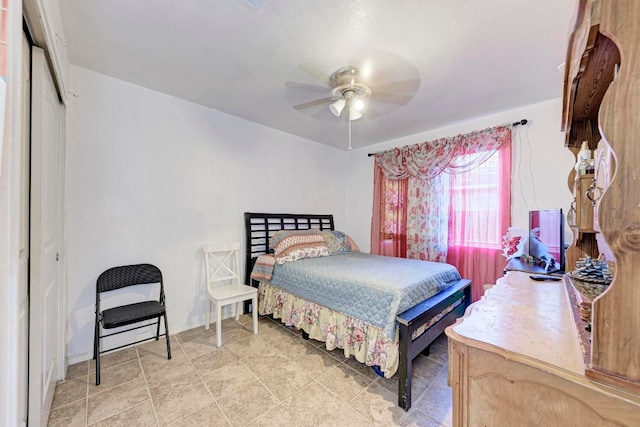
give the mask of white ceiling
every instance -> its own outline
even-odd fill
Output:
[[[429,130],[440,126],[561,96],[563,75],[556,67],[565,60],[567,35],[576,0],[253,0],[154,0],[115,1],[62,0],[60,5],[71,63],[113,77],[194,102],[277,129],[340,148],[347,148],[347,122],[329,114],[327,103],[299,110],[292,106],[329,96],[329,87],[324,84],[331,73],[342,66],[353,65],[372,70],[368,82],[374,87],[372,108],[366,110],[363,118],[352,122],[354,148]],[[385,103],[381,91],[408,96],[405,105]],[[387,84],[419,78],[418,91],[406,84]]]

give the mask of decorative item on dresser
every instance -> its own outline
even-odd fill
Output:
[[[580,258],[604,259],[612,273],[612,281],[600,295],[574,292],[566,275],[564,282],[533,282],[522,273],[510,272],[480,301],[469,308],[463,319],[446,331],[450,341],[449,379],[453,389],[453,414],[455,426],[478,425],[640,425],[640,290],[637,279],[640,275],[640,186],[637,177],[640,154],[637,145],[640,136],[640,70],[637,53],[640,49],[640,3],[636,0],[578,0],[573,30],[570,34],[565,72],[563,123],[568,148],[577,155],[583,140],[595,154],[595,170],[585,195],[575,193],[577,216],[593,214],[592,229],[588,228],[589,221],[577,220],[572,228],[574,240],[567,252],[567,271],[578,270],[587,262]],[[592,332],[587,334],[576,308],[583,294],[593,297],[591,308]],[[569,188],[575,192],[581,187],[575,182],[581,178],[572,167],[568,180]]]
[[[342,233],[334,231],[333,215],[308,215],[245,213],[246,240],[246,281],[248,285],[259,286],[258,296],[259,312],[282,318],[283,322],[303,330],[303,335],[325,341],[328,349],[343,348],[340,339],[350,330],[338,330],[346,325],[354,330],[354,344],[345,343],[345,356],[354,355],[359,362],[372,366],[379,365],[379,371],[388,378],[398,371],[398,404],[407,411],[411,405],[411,361],[420,353],[462,314],[471,301],[471,281],[461,278],[454,267],[446,264],[367,254],[338,245],[338,251],[318,239],[350,238]],[[292,260],[280,263],[282,243],[286,239],[292,239],[293,250],[284,254]],[[293,285],[286,283],[285,273],[297,277]],[[321,328],[322,319],[344,318],[344,322],[332,320]],[[355,309],[366,301],[366,313]],[[370,318],[372,311],[382,322]],[[322,292],[325,287],[331,288],[331,292]],[[274,255],[266,256],[273,249]],[[260,278],[260,282],[251,279]]]

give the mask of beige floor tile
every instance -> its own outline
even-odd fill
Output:
[[[107,368],[101,369],[101,381],[100,385],[96,386],[94,377],[92,376],[89,382],[89,395],[101,392],[124,383],[137,379],[141,379],[143,376],[139,361],[136,357],[136,359],[113,366]]]
[[[252,329],[251,330],[247,328],[243,327],[237,327],[239,328],[227,329],[223,328],[222,333],[222,344],[225,345],[248,338],[254,335]]]
[[[241,359],[251,356],[259,356],[259,355],[269,351],[273,351],[273,347],[269,343],[271,340],[258,334],[259,335],[252,335],[248,338],[232,342],[228,344],[225,344],[225,348],[231,351]]]
[[[422,396],[427,389],[431,383],[424,379],[415,375],[412,375],[412,382],[411,389],[412,401]],[[379,384],[397,396],[398,392],[398,387],[399,383],[398,379],[399,377],[397,374],[392,377],[393,378],[387,379],[378,376],[377,383]]]
[[[146,401],[135,406],[101,421],[93,425],[95,427],[118,427],[141,426],[155,426],[157,423],[150,400]]]
[[[373,381],[374,380],[381,377],[374,371],[372,367],[358,361],[352,356],[344,361],[344,365],[345,364]],[[389,381],[397,380],[396,375]]]
[[[301,356],[293,362],[307,370],[309,376],[313,378],[317,378],[321,375],[340,363],[326,352],[316,348]]]
[[[191,360],[191,362],[196,369],[201,375],[205,375],[209,371],[214,371],[220,368],[233,363],[240,359],[233,353],[223,346],[224,347],[216,348],[210,352]]]
[[[243,361],[256,376],[261,377],[291,362],[287,357],[283,355],[273,348],[271,348],[262,354],[253,354],[243,359]]]
[[[449,387],[431,386],[421,398],[417,399],[413,404],[416,408],[425,413],[431,418],[443,425],[452,425],[452,392]]]
[[[147,388],[143,378],[139,378],[130,382],[122,384],[99,393],[89,396],[87,408],[87,418],[88,424],[92,424],[110,417],[123,411],[139,404],[149,399]]]
[[[326,345],[326,343],[322,341],[320,341],[313,339],[307,339],[306,342],[317,348],[325,349]],[[299,337],[304,340],[303,334],[303,330],[295,330],[289,329],[289,333],[290,332],[296,336]]]
[[[239,361],[235,361],[216,370],[210,370],[200,374],[216,400],[225,395],[233,395],[242,396],[242,390],[249,385],[258,382],[257,377],[248,369],[247,365]]]
[[[431,383],[441,371],[446,368],[446,364],[440,363],[431,358],[419,355],[414,359],[412,367],[414,375],[419,377]]]
[[[290,360],[294,360],[301,356],[311,352],[315,347],[307,341],[298,336],[284,332],[279,332],[277,337],[268,338],[269,344],[279,352]]]
[[[315,380],[333,393],[337,398],[344,402],[348,402],[355,396],[366,388],[372,381],[346,365],[340,364],[322,375]]]
[[[236,322],[234,318],[223,319],[221,326],[222,332],[234,329],[244,328],[245,329],[252,329],[252,322],[244,323]],[[210,325],[208,330],[213,332],[215,334],[216,329],[215,314],[213,311]],[[204,326],[196,328],[197,329],[202,328],[206,328],[206,325],[202,325]]]
[[[409,412],[405,417],[401,419],[398,425],[402,427],[446,427],[446,425],[441,424],[431,418],[423,412],[417,409],[412,408]]]
[[[137,346],[136,347],[139,357],[143,353],[152,353],[159,356],[164,356],[165,360],[167,357],[167,345],[166,340],[162,339],[157,340],[153,340],[142,343]],[[170,337],[170,345],[172,353],[172,357],[174,351],[180,348],[178,340],[174,337]]]
[[[68,366],[67,371],[66,379],[74,378],[80,376],[87,375],[89,368],[89,361],[84,361]]]
[[[217,350],[215,335],[203,335],[202,337],[198,338],[185,342],[181,342],[180,346],[188,359],[192,360],[211,353]]]
[[[189,383],[190,381],[201,382],[200,378],[197,374],[195,369],[189,361],[184,361],[181,363],[177,363],[169,369],[151,372],[145,376],[152,397],[156,391],[160,391],[168,389],[177,384]]]
[[[171,349],[172,358],[167,360],[166,344],[162,341],[154,341],[143,344],[137,347],[140,361],[145,374],[164,369],[169,369],[176,364],[186,362],[188,359],[181,346],[175,339]]]
[[[159,423],[163,425],[184,417],[214,403],[214,399],[192,365],[188,362],[175,365],[170,369],[153,372],[146,376],[149,389]]]
[[[257,381],[253,383],[249,384],[238,394],[224,394],[217,399],[218,404],[233,426],[245,426],[250,422],[263,414],[273,407],[279,404],[278,399],[270,393],[268,389]]]
[[[213,427],[222,426],[230,426],[229,422],[216,404],[212,404],[185,417],[168,424],[171,426],[178,427],[209,426]]]
[[[450,387],[448,383],[448,368],[443,368],[445,369],[441,370],[432,383],[433,386],[437,386],[441,387],[446,388]]]
[[[246,313],[241,315],[240,316],[238,322],[240,324],[244,326],[251,325],[253,320],[252,317],[252,313]],[[258,319],[260,319],[260,316],[258,316]]]
[[[433,342],[434,344],[441,345],[447,347],[448,345],[448,338],[446,334],[445,333],[441,333]]]
[[[72,403],[52,409],[50,413],[47,426],[51,427],[83,427],[86,425],[87,403],[87,399],[83,398]]]
[[[277,324],[270,320],[266,320],[264,321],[259,321],[259,331],[258,335],[265,337],[269,339],[277,339],[283,336],[292,336],[293,334],[289,331]]]
[[[278,368],[271,370],[260,376],[260,379],[265,385],[278,399],[282,400],[311,383],[313,380],[307,373],[306,369],[297,364],[290,362]]]
[[[282,319],[270,319],[271,322],[279,328],[279,332],[281,333],[285,333],[294,335],[300,337],[302,336],[302,331],[297,329],[294,327],[285,325],[281,320]]]
[[[283,405],[293,414],[306,426],[369,426],[371,425],[366,418],[352,410],[349,406],[342,402],[329,392],[323,386],[313,381],[312,383],[283,401]]]
[[[187,342],[196,340],[205,339],[205,340],[213,336],[215,339],[215,327],[212,329],[207,329],[203,326],[195,328],[193,328],[179,333],[174,336],[179,342],[183,344]],[[215,326],[213,322],[211,326]]]
[[[101,370],[105,368],[129,361],[137,358],[137,353],[135,347],[131,347],[125,349],[119,350],[114,352],[101,355],[100,360]],[[89,360],[89,372],[95,372],[95,360]]]
[[[345,350],[340,348],[336,348],[332,350],[328,350],[326,347],[325,343],[323,343],[317,348],[321,349],[337,360],[341,363],[346,361],[349,357],[345,357],[344,351]]]
[[[227,330],[243,328],[244,329],[246,329],[244,325],[242,323],[235,321],[234,317],[230,317],[222,320],[222,326],[221,328],[223,332]]]
[[[168,424],[210,405],[214,405],[215,401],[203,384],[199,384],[187,386],[179,386],[170,392],[152,397],[159,424],[162,425]]]
[[[405,414],[405,411],[397,405],[397,395],[391,392],[376,382],[372,384],[352,399],[349,404],[353,409],[365,417],[371,424],[389,426],[396,425]]]
[[[443,344],[439,342],[434,342],[431,346],[429,355],[427,357],[436,361],[444,365],[448,364],[448,348],[447,343]]]
[[[290,411],[281,405],[277,405],[253,421],[248,425],[251,427],[302,427],[305,425]]]
[[[72,378],[58,383],[55,388],[52,408],[56,408],[87,397],[88,386],[87,385],[87,375],[83,376]]]

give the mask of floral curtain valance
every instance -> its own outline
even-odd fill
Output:
[[[434,178],[443,172],[452,173],[464,173],[480,165],[490,157],[507,141],[511,138],[511,125],[489,128],[479,131],[455,136],[392,149],[374,154],[375,160],[387,178],[393,180],[400,180],[410,177],[426,180]],[[466,156],[470,154],[480,154],[476,156]]]

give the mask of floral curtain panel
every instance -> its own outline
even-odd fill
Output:
[[[401,180],[410,177],[415,177],[424,180],[430,180],[444,172],[452,174],[466,172],[478,166],[489,158],[506,142],[511,140],[511,126],[498,126],[467,134],[463,134],[448,138],[443,138],[432,141],[392,149],[374,154],[376,164],[380,166],[385,176],[391,180]],[[479,156],[464,156],[470,154],[480,154]]]
[[[422,180],[418,178],[411,177],[407,179],[409,188],[408,210],[407,217],[407,258],[418,259],[439,262],[446,262],[448,239],[448,230],[449,192],[447,191],[449,178],[448,174],[441,174],[429,180]]]
[[[372,223],[377,225],[372,230],[371,238],[372,248],[371,253],[390,256],[407,257],[407,226],[408,180],[391,180],[385,179],[380,166],[374,165],[374,205],[378,207],[374,209]]]

